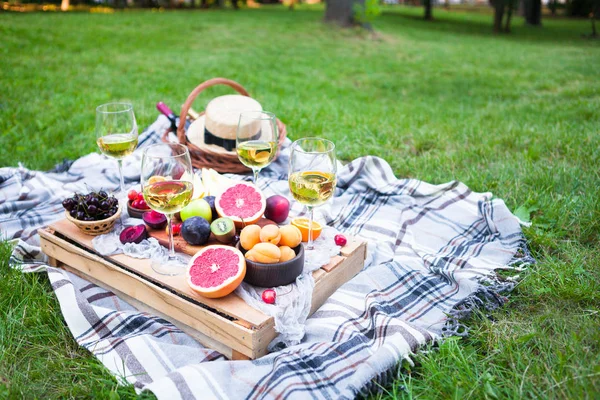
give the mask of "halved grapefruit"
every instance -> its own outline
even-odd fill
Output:
[[[266,199],[260,190],[252,183],[240,181],[230,186],[215,198],[215,207],[218,214],[222,217],[227,217],[233,220],[237,228],[241,228],[247,225],[255,224],[264,214],[266,206]]]
[[[203,296],[209,298],[218,298],[226,296],[235,290],[240,284],[244,278],[246,273],[246,264],[245,259],[242,253],[234,247],[221,245],[211,245],[203,248],[190,260],[187,270],[187,283],[194,291]]]

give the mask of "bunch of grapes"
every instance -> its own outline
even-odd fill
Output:
[[[85,195],[76,193],[72,197],[65,199],[62,203],[63,207],[69,212],[70,216],[78,220],[85,221],[94,221],[103,220],[110,217],[116,213],[118,209],[118,201],[114,196],[110,196],[104,191],[100,191],[98,192],[92,192]]]

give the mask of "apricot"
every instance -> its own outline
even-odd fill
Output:
[[[248,225],[244,227],[240,233],[240,245],[246,250],[250,250],[258,243],[260,243],[260,238],[261,228],[257,225]]]
[[[281,253],[281,258],[280,256],[279,262],[283,262],[288,261],[296,257],[296,254],[292,248],[288,246],[280,246],[279,249]]]
[[[260,234],[260,242],[270,243],[275,245],[279,244],[281,236],[279,226],[271,224],[270,225],[266,225],[261,229]]]
[[[256,261],[256,259],[253,251],[252,250],[245,252],[245,258],[248,260],[252,261]]]
[[[253,255],[257,262],[264,263],[278,263],[281,257],[281,252],[279,248],[275,245],[271,243],[258,243],[252,248]]]
[[[279,244],[281,246],[288,246],[291,248],[295,248],[301,243],[302,239],[302,234],[300,230],[296,226],[290,225],[284,225],[279,230],[281,237]]]

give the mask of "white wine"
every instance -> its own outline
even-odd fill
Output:
[[[151,209],[166,214],[172,214],[180,211],[191,202],[193,191],[193,183],[185,181],[159,181],[145,186],[143,190],[143,195],[146,202]]]
[[[273,141],[248,141],[244,142],[238,143],[237,150],[238,156],[241,162],[246,166],[250,168],[254,167],[257,168],[262,168],[270,164],[275,156],[277,143]]]
[[[291,192],[295,200],[305,205],[313,207],[321,205],[331,198],[333,195],[336,184],[336,179],[335,174],[315,171],[305,171],[291,174],[289,180],[289,184]]]
[[[137,136],[132,134],[111,134],[109,135],[103,136],[97,139],[97,143],[103,154],[116,159],[121,159],[133,153],[137,145],[138,141]]]

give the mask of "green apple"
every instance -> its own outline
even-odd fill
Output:
[[[184,208],[180,211],[180,215],[182,222],[191,217],[198,216],[204,218],[210,224],[212,221],[212,211],[211,207],[207,201],[203,199],[197,199],[192,201]]]

